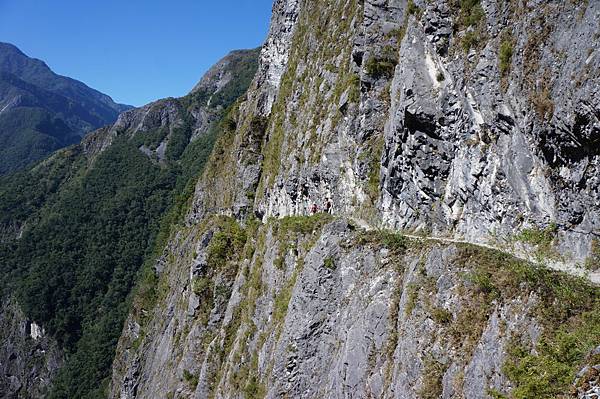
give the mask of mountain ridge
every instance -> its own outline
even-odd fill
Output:
[[[66,82],[74,84],[79,89],[85,89],[93,92],[109,106],[119,113],[133,107],[129,105],[115,103],[110,96],[99,91],[76,79],[66,76],[54,73],[48,65],[42,60],[29,57],[15,45],[8,43],[0,42],[0,70],[4,71],[11,72],[22,79],[38,86],[48,89],[60,87],[62,82]]]
[[[78,142],[86,133],[113,122],[121,112],[132,107],[114,103],[110,97],[74,79],[55,74],[43,61],[29,58],[15,46],[7,43],[0,43],[0,174],[11,172],[38,160],[46,156],[55,150]]]

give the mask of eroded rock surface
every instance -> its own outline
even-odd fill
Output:
[[[45,333],[42,328],[33,321],[26,318],[15,301],[11,299],[3,302],[0,308],[0,354],[0,393],[3,398],[26,398],[43,397],[63,362],[63,356],[55,341]]]

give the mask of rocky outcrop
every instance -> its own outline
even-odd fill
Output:
[[[217,217],[178,235],[164,252],[159,298],[149,314],[131,315],[122,336],[114,369],[111,397],[128,398],[174,397],[217,398],[256,397],[445,397],[487,397],[489,392],[508,392],[514,386],[504,372],[516,346],[534,347],[542,337],[553,331],[545,307],[556,299],[555,288],[537,289],[558,278],[556,289],[577,290],[575,282],[539,269],[537,277],[525,279],[516,271],[526,263],[471,246],[438,244],[416,240],[407,242],[395,234],[364,231],[348,222],[320,214],[309,218],[287,218],[261,226],[250,224],[245,229],[229,218]],[[569,303],[570,311],[580,312]],[[479,279],[486,274],[490,280]]]
[[[598,86],[598,76],[589,75],[589,71],[595,70],[593,52],[584,41],[568,46],[562,38],[570,36],[572,44],[587,35],[598,34],[598,9],[595,5],[575,7],[559,3],[548,4],[522,15],[518,5],[506,6],[493,2],[481,2],[485,29],[477,27],[478,42],[466,54],[459,48],[444,50],[450,8],[437,4],[425,5],[422,16],[409,22],[392,85],[392,103],[384,153],[381,211],[385,225],[405,229],[430,229],[435,235],[450,232],[473,241],[489,241],[493,232],[496,240],[509,239],[514,232],[531,225],[543,228],[554,222],[558,227],[558,245],[562,254],[572,262],[584,262],[598,229],[596,196],[590,186],[584,189],[578,185],[581,177],[591,184],[594,178],[581,176],[581,172],[597,161],[588,142],[583,137],[568,139],[580,133],[579,119],[590,138],[598,119],[577,116],[590,110],[586,99]],[[512,56],[502,59],[501,46],[509,48]],[[581,153],[579,158],[565,155],[573,151]],[[587,76],[583,81],[572,80],[574,76]]]
[[[469,7],[443,2],[377,2],[358,3],[341,1],[325,5],[301,2],[297,33],[292,40],[290,58],[280,92],[281,110],[271,120],[264,144],[262,178],[257,194],[256,208],[262,218],[308,213],[313,203],[322,209],[329,198],[336,212],[349,215],[360,214],[377,225],[404,231],[414,231],[509,247],[522,230],[555,228],[556,261],[583,266],[598,235],[594,164],[598,161],[594,151],[598,123],[594,101],[598,80],[595,52],[583,38],[598,33],[598,11],[595,4],[572,6],[559,2],[540,7],[485,1]],[[566,36],[579,44],[567,46]],[[325,23],[339,17],[340,24]],[[309,28],[316,25],[325,27],[320,31]]]
[[[44,330],[34,322],[26,318],[15,301],[10,299],[3,302],[0,311],[0,340],[3,344],[0,348],[0,392],[3,398],[24,398],[43,397],[63,362],[62,354],[54,340],[46,334]]]

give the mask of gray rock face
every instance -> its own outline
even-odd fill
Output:
[[[197,185],[192,206],[193,211],[188,215],[189,222],[197,223],[209,214],[220,214],[235,215],[242,218],[250,212],[253,200],[248,194],[255,192],[261,176],[261,166],[262,156],[260,152],[266,135],[267,123],[287,65],[292,45],[292,39],[299,13],[300,4],[299,0],[275,0],[273,8],[273,16],[267,40],[261,49],[258,70],[250,87],[247,99],[232,116],[239,131],[232,138],[227,153],[219,153],[218,165],[235,164],[231,170],[223,170],[216,164],[210,179],[201,179]]]
[[[370,219],[372,224],[405,231],[416,231],[509,247],[517,233],[526,228],[541,230],[557,226],[555,248],[561,262],[582,266],[590,254],[593,240],[598,238],[598,188],[595,170],[598,127],[597,111],[598,69],[596,50],[583,38],[598,34],[598,4],[575,6],[555,2],[523,14],[499,2],[481,2],[483,14],[476,36],[480,38],[468,51],[463,49],[467,32],[474,31],[472,27],[453,33],[453,25],[461,26],[460,12],[444,2],[417,2],[420,12],[409,13],[404,2],[365,1],[364,5],[300,5],[296,34],[283,80],[288,81],[281,92],[282,121],[271,121],[263,147],[275,153],[276,162],[268,162],[257,191],[255,209],[265,218],[308,213],[313,203],[322,209],[329,198],[336,212]],[[318,14],[324,19],[341,18],[343,28],[334,24],[319,37],[308,27],[321,23]],[[500,46],[509,46],[512,56],[501,63]],[[257,76],[257,82],[266,79],[265,66]],[[338,9],[344,9],[347,15],[338,16]]]
[[[45,334],[42,328],[26,318],[13,300],[3,301],[0,311],[0,357],[0,393],[3,398],[24,398],[43,397],[53,378],[63,363],[62,355],[55,342]]]
[[[261,227],[246,244],[256,249],[251,257],[242,257],[219,272],[211,274],[206,269],[211,239],[220,229],[211,226],[194,228],[186,235],[179,235],[163,255],[168,259],[163,277],[170,288],[151,313],[142,333],[133,316],[128,322],[119,347],[111,397],[119,398],[188,397],[234,398],[248,396],[248,390],[267,397],[395,397],[410,398],[427,396],[425,392],[439,392],[440,397],[485,397],[489,389],[505,392],[511,386],[501,372],[506,353],[515,337],[530,344],[537,342],[541,331],[534,310],[538,302],[536,294],[500,298],[489,305],[489,316],[479,319],[474,304],[475,292],[464,277],[471,269],[461,262],[461,249],[454,246],[426,245],[401,255],[369,238],[341,219],[305,235],[290,233],[285,226],[276,222]],[[213,278],[209,295],[198,302],[196,281],[206,276]]]
[[[486,12],[487,40],[465,58],[459,50],[447,55],[437,39],[445,33],[445,26],[436,27],[432,21],[442,21],[448,13],[437,5],[427,6],[419,24],[409,24],[400,52],[400,61],[392,83],[392,103],[384,153],[381,208],[384,225],[404,229],[429,229],[438,234],[449,232],[476,241],[489,240],[492,233],[506,238],[526,225],[546,226],[555,222],[560,228],[560,248],[571,262],[584,262],[597,229],[598,210],[593,173],[585,177],[580,172],[597,162],[589,140],[597,129],[598,119],[577,115],[586,114],[595,107],[588,103],[598,89],[598,76],[591,75],[582,82],[573,81],[572,76],[586,76],[594,57],[586,57],[587,45],[579,41],[583,31],[597,35],[599,10],[596,4],[581,8],[552,4],[529,13],[525,18],[517,18],[495,2],[485,2],[481,5]],[[513,38],[511,63],[506,77],[499,69],[499,50],[504,34]],[[543,17],[542,33],[530,29]],[[578,179],[586,179],[587,188],[580,187]],[[539,48],[531,49],[533,40],[539,40]],[[567,37],[578,44],[566,46]],[[554,112],[541,107],[541,101]],[[596,63],[590,70],[599,70]]]

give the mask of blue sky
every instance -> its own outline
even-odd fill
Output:
[[[0,40],[14,44],[29,56],[43,60],[57,73],[75,78],[111,96],[115,101],[138,106],[160,98],[182,96],[190,90],[208,68],[232,49],[253,48],[261,45],[266,38],[273,0],[31,0],[0,0]]]

